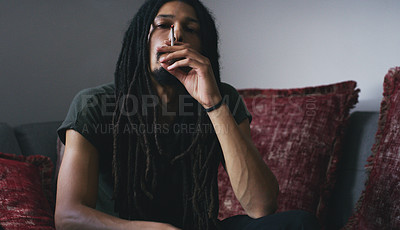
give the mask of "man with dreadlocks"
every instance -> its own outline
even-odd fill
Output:
[[[74,98],[67,116],[58,131],[59,137],[65,144],[65,151],[59,174],[55,217],[56,227],[60,229],[186,229],[190,230],[219,229],[279,229],[290,226],[295,229],[299,227],[308,228],[315,225],[313,217],[302,211],[273,214],[277,207],[278,184],[275,177],[261,158],[251,139],[249,124],[251,116],[234,88],[221,82],[219,69],[218,38],[214,20],[206,8],[197,0],[147,0],[133,19],[124,37],[123,46],[117,64],[114,83],[83,90]],[[217,219],[218,209],[217,168],[221,161],[225,165],[234,191],[248,216],[236,216],[223,221]],[[175,31],[175,37],[169,38],[171,25]]]

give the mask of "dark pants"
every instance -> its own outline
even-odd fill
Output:
[[[257,219],[253,219],[246,215],[240,215],[227,218],[220,222],[221,229],[226,230],[290,230],[309,230],[319,229],[319,225],[317,219],[313,215],[309,213],[304,211],[297,210],[295,211],[290,211],[279,213],[274,214],[262,217]]]

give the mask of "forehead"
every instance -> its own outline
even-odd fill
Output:
[[[159,10],[157,14],[157,16],[165,16],[180,18],[189,18],[197,20],[198,19],[195,11],[193,7],[186,3],[178,1],[172,1],[164,4]]]

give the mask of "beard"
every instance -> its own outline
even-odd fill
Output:
[[[164,86],[177,86],[181,85],[181,82],[174,76],[162,67],[160,67],[152,72],[152,74],[155,80],[160,84]]]

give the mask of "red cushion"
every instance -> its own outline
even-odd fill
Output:
[[[247,89],[239,91],[253,117],[250,127],[253,140],[264,160],[276,176],[280,187],[280,193],[278,199],[278,212],[301,209],[316,214],[322,223],[326,217],[326,206],[335,182],[335,174],[340,154],[341,139],[350,110],[357,101],[359,90],[355,90],[356,82],[349,81],[330,85],[297,89],[277,90]],[[223,168],[219,167],[220,210],[219,218],[223,219],[230,216],[244,213],[231,188],[229,180]]]
[[[11,154],[0,153],[0,226],[7,230],[16,229],[14,230],[35,229],[54,229],[54,223],[53,212],[49,203],[52,199],[51,184],[53,165],[49,157],[41,156],[18,156]]]
[[[369,178],[365,188],[357,205],[358,207],[356,212],[350,219],[344,229],[400,229],[400,67],[390,69],[385,77],[383,99],[381,104],[378,128],[376,135],[376,141],[372,149],[372,154],[368,160],[367,170],[369,173]]]

